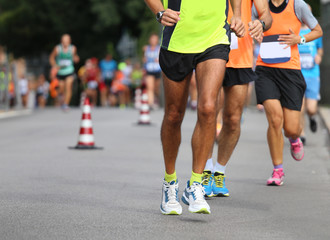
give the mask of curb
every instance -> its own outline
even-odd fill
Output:
[[[330,134],[330,108],[324,107],[319,107],[319,113],[324,124],[327,129],[329,136]]]
[[[30,109],[26,109],[22,110],[13,110],[6,112],[0,112],[0,120],[3,119],[11,118],[14,117],[30,115],[32,112],[32,110]]]

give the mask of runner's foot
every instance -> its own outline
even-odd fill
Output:
[[[267,185],[272,186],[281,186],[283,183],[284,176],[283,169],[281,168],[277,169],[274,169],[272,175],[267,181]]]
[[[310,123],[310,129],[314,134],[317,130],[317,123],[314,117],[309,117]]]
[[[290,138],[291,150],[291,154],[293,158],[297,161],[299,161],[303,159],[304,155],[304,151],[303,144],[300,138],[297,139],[297,140],[293,142]]]
[[[187,186],[184,191],[182,198],[183,203],[184,203],[189,206],[188,210],[193,213],[209,214],[211,213],[210,208],[204,197],[205,193],[204,189],[201,183],[195,182],[190,186],[190,181],[187,181]]]
[[[203,188],[204,186],[205,196],[208,197],[212,197],[213,193],[212,195],[212,189],[213,175],[211,171],[205,171],[203,172],[202,183]]]
[[[182,208],[179,202],[178,194],[179,188],[178,184],[178,180],[168,183],[168,182],[164,180],[163,182],[162,193],[162,202],[160,206],[160,209],[163,215],[178,215],[182,214]]]
[[[215,172],[214,175],[214,180],[212,186],[213,196],[222,197],[227,197],[229,196],[229,192],[227,188],[226,189],[225,180],[226,176],[222,173],[218,172]]]

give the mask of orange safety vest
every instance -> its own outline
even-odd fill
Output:
[[[246,32],[244,38],[238,38],[232,34],[232,41],[237,41],[237,49],[231,49],[229,56],[229,60],[225,67],[238,68],[252,68],[253,64],[253,41],[251,37],[248,33],[248,24],[251,20],[251,16],[253,0],[242,0],[241,5],[241,18],[245,25],[245,30]],[[230,21],[233,15],[233,13],[231,5],[229,3],[228,21]]]
[[[272,27],[268,31],[264,32],[264,38],[262,44],[261,42],[260,51],[257,61],[257,66],[265,66],[274,68],[297,69],[297,70],[301,69],[300,64],[300,60],[298,48],[297,44],[290,47],[285,50],[286,45],[279,45],[278,39],[279,35],[291,34],[289,28],[297,35],[299,35],[301,24],[300,20],[296,17],[294,6],[294,0],[289,0],[287,5],[285,9],[280,13],[273,13],[271,10],[271,15],[273,19]]]

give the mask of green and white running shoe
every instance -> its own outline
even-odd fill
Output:
[[[179,188],[178,184],[178,180],[168,183],[168,182],[164,180],[163,182],[162,193],[162,201],[160,207],[160,211],[165,215],[178,215],[182,214],[182,208],[179,202],[178,194]]]
[[[202,183],[194,182],[190,187],[190,181],[187,181],[187,186],[184,191],[182,198],[183,203],[184,203],[189,206],[188,210],[193,213],[209,214],[211,213],[210,208],[208,204],[205,199],[205,194],[204,187],[200,184]]]

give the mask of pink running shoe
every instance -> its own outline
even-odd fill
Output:
[[[294,143],[290,142],[291,146],[291,154],[293,158],[297,161],[299,161],[303,159],[304,155],[304,151],[303,144],[300,138],[298,138],[298,141]]]
[[[283,183],[284,175],[283,168],[278,168],[280,169],[274,169],[272,175],[267,181],[267,185],[276,186],[281,186]]]

